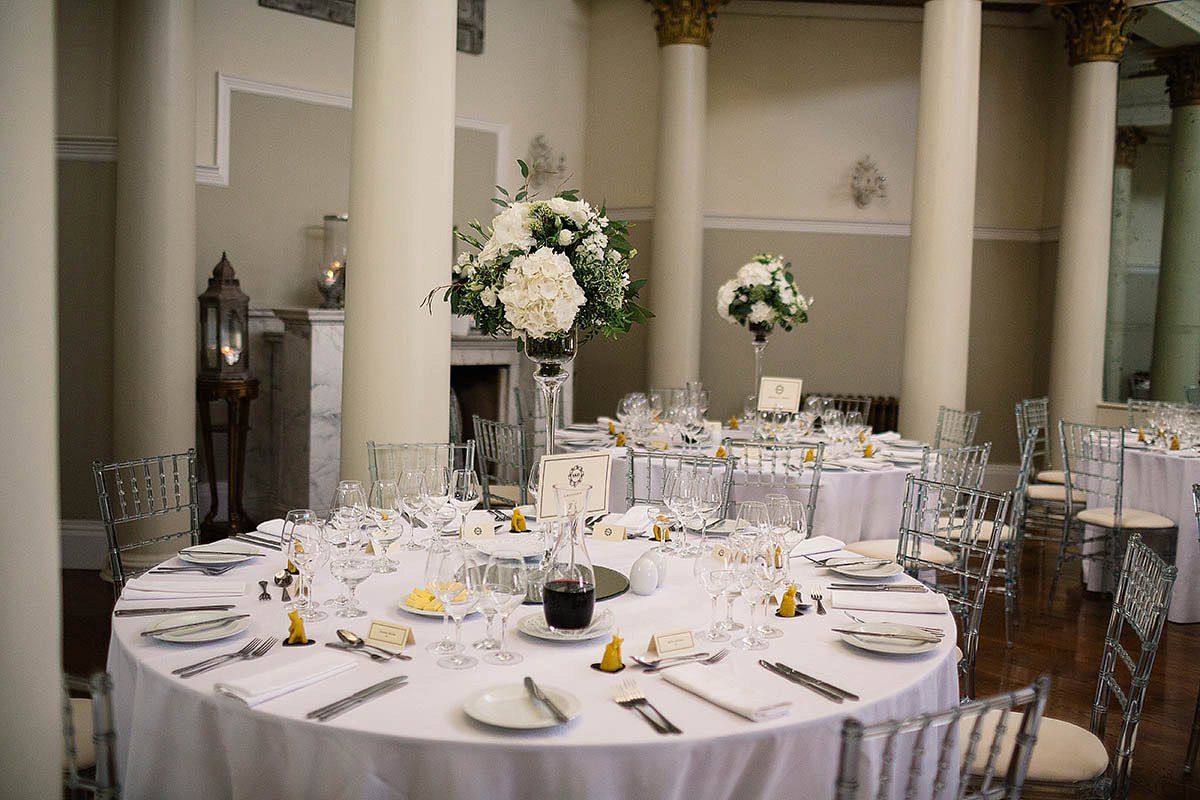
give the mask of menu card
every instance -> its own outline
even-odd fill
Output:
[[[576,486],[591,485],[586,513],[590,515],[607,513],[608,509],[611,471],[611,451],[606,449],[579,453],[544,455],[540,462],[540,486],[537,499],[536,516],[539,521],[558,517],[557,499],[553,486],[558,485]]]
[[[795,413],[799,411],[803,380],[797,379],[771,377],[763,376],[760,381],[757,407],[759,411],[777,411],[789,413]]]

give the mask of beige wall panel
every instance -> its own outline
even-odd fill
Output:
[[[1034,365],[1033,356],[1038,344],[1036,334],[1038,273],[1040,269],[1040,245],[1036,243],[977,240],[974,245],[972,284],[970,339],[967,385],[967,408],[982,411],[976,442],[992,442],[991,462],[1009,464],[1019,462],[1013,406],[1020,398],[1032,396]]]
[[[58,89],[56,100],[56,134],[60,136],[116,136],[116,0],[56,0],[56,81]]]
[[[107,163],[59,161],[58,166],[58,312],[59,355],[58,359],[59,401],[59,465],[62,515],[68,519],[99,519],[91,462],[112,460],[112,413],[114,224],[116,164]]]
[[[1070,75],[1064,43],[1064,32],[1057,23],[1053,28],[1041,31],[1041,57],[1036,63],[1044,65],[1040,74],[1041,88],[1046,98],[1046,137],[1044,142],[1028,141],[1027,145],[1032,149],[1043,148],[1045,153],[1042,179],[1043,203],[1043,227],[1049,228],[1060,225],[1062,208]]]

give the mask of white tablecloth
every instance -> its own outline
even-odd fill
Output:
[[[509,644],[526,657],[520,666],[481,665],[461,672],[440,668],[423,646],[439,636],[441,621],[407,614],[396,606],[421,577],[423,554],[405,555],[401,573],[372,576],[358,591],[371,617],[411,623],[418,638],[413,661],[379,664],[353,654],[355,669],[252,708],[213,693],[213,683],[246,677],[325,647],[275,648],[260,660],[231,664],[185,681],[169,674],[173,668],[240,647],[251,636],[284,635],[288,622],[276,588],[272,602],[258,602],[256,581],[279,569],[284,559],[278,552],[230,572],[251,586],[236,607],[254,614],[248,631],[232,639],[200,645],[165,644],[137,635],[154,617],[114,618],[108,665],[114,679],[121,777],[129,798],[473,798],[596,797],[715,798],[832,797],[841,722],[848,714],[869,722],[950,706],[958,696],[953,634],[932,652],[910,657],[879,656],[850,647],[828,629],[849,623],[840,612],[775,620],[787,633],[759,654],[737,650],[712,668],[794,704],[788,716],[757,724],[709,704],[662,680],[630,669],[612,677],[587,666],[600,659],[607,638],[566,645],[531,639],[512,631]],[[471,721],[462,710],[462,700],[481,687],[520,682],[524,675],[574,693],[582,703],[582,716],[564,728],[524,733],[492,729]],[[614,613],[627,657],[642,653],[653,632],[708,624],[710,603],[691,576],[691,563],[670,558],[666,586],[647,598],[629,593],[597,605]],[[635,677],[651,701],[686,732],[680,736],[659,736],[631,711],[612,703],[610,690],[619,679]],[[399,672],[411,676],[409,685],[323,724],[304,720],[304,713]],[[783,661],[862,695],[862,701],[838,705],[761,669],[758,657]],[[650,542],[591,543],[593,560],[624,572]],[[309,635],[321,642],[333,641],[337,626],[365,633],[367,622],[332,619],[309,627]],[[955,630],[951,615],[888,615],[893,618]],[[482,618],[473,614],[463,626],[468,643],[482,636]],[[336,589],[327,573],[317,579],[317,596],[327,599]],[[800,581],[815,580],[815,567],[797,567]],[[514,620],[539,609],[526,606],[517,610]]]
[[[1200,548],[1192,498],[1192,485],[1200,482],[1200,457],[1130,444],[1125,450],[1123,506],[1158,513],[1175,521],[1178,526],[1175,562],[1178,568],[1178,577],[1173,588],[1172,600],[1168,618],[1170,622],[1187,623],[1200,622]],[[1103,588],[1098,568],[1086,563],[1087,588],[1094,590]]]

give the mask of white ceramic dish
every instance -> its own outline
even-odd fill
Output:
[[[851,564],[839,565],[837,561],[825,564],[830,570],[846,577],[864,579],[872,579],[891,576],[899,574],[904,570],[897,562],[890,562],[882,564]],[[847,559],[847,561],[862,560],[862,556],[855,559]]]
[[[607,609],[597,613],[594,617],[591,625],[587,628],[576,631],[563,631],[551,630],[545,620],[544,613],[540,611],[528,615],[520,619],[517,626],[521,632],[532,637],[555,642],[573,642],[590,640],[607,634],[613,628],[613,613]]]
[[[419,616],[432,617],[440,619],[443,615],[443,611],[434,611],[414,608],[402,601],[398,603],[399,609],[407,613]],[[479,613],[477,609],[474,609],[465,616],[470,616],[473,614]]]
[[[511,729],[538,729],[555,727],[561,724],[545,706],[531,697],[523,684],[515,683],[489,687],[478,691],[468,697],[464,703],[464,712],[473,719],[492,726]],[[579,716],[582,709],[581,703],[575,695],[553,686],[538,684],[542,691],[571,721]]]
[[[842,640],[851,645],[871,652],[889,655],[910,655],[924,653],[937,648],[939,642],[932,642],[915,639],[890,638],[885,636],[859,635],[852,633],[841,634]],[[924,631],[913,626],[891,622],[872,622],[855,625],[848,629],[868,633],[903,634],[921,636],[928,635]]]
[[[177,555],[180,560],[196,564],[215,565],[236,564],[247,560],[262,552],[261,548],[257,548],[247,544],[230,540],[222,540],[211,544],[200,545],[194,548],[188,548],[188,552],[179,552]],[[245,555],[226,555],[233,552],[245,553]],[[205,550],[220,551],[206,554]]]
[[[249,617],[243,617],[222,624],[151,635],[151,638],[173,643],[198,643],[215,641],[233,636],[246,630],[250,623]],[[232,615],[234,611],[198,611],[170,615],[156,621],[142,630],[143,632],[169,628],[203,621],[207,619],[217,619]]]

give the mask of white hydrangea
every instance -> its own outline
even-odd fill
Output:
[[[546,202],[555,214],[569,218],[578,227],[584,226],[587,222],[590,215],[590,209],[584,201],[572,201],[559,197],[555,197]]]
[[[737,273],[737,280],[741,286],[749,287],[755,285],[770,284],[772,280],[771,272],[767,266],[758,262],[751,262],[742,266]]]
[[[504,306],[505,319],[515,330],[534,338],[541,338],[566,331],[572,327],[578,310],[586,301],[586,297],[574,277],[571,265],[566,256],[544,247],[529,254],[514,258],[504,278],[504,284],[496,296]]]
[[[748,317],[748,321],[752,323],[765,323],[773,320],[774,312],[771,307],[762,301],[757,301],[751,307]]]
[[[479,255],[480,260],[486,262],[494,259],[497,255],[515,250],[526,250],[534,244],[534,240],[529,231],[529,203],[515,203],[510,207],[505,209],[492,220],[492,236],[485,244]]]
[[[717,309],[720,316],[729,322],[733,322],[734,320],[728,308],[735,298],[735,292],[738,285],[736,279],[725,282],[719,288],[717,294]]]
[[[790,285],[785,283],[781,285],[777,285],[780,301],[785,304],[792,304],[796,299],[795,293]]]

